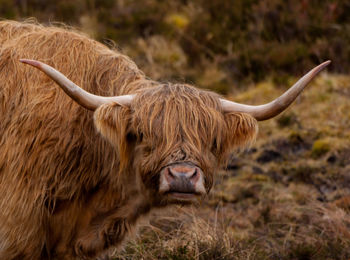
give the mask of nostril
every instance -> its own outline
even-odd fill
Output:
[[[168,175],[172,178],[175,178],[175,176],[171,169],[169,167],[168,171]]]
[[[190,177],[191,179],[195,178],[198,174],[198,170],[196,168],[193,173]]]

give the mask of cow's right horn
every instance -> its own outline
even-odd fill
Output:
[[[90,93],[84,90],[71,81],[61,73],[50,66],[44,63],[34,60],[24,59],[20,59],[20,62],[25,63],[37,68],[43,72],[58,84],[66,93],[69,96],[80,105],[90,110],[95,110],[103,104],[108,103],[117,103],[121,105],[125,105],[126,106],[130,104],[134,96],[132,95],[115,96],[111,97],[98,96]]]
[[[243,104],[238,103],[224,99],[220,99],[223,111],[226,112],[239,112],[248,113],[259,121],[266,120],[272,118],[276,116],[286,109],[298,96],[312,79],[327,66],[332,62],[326,61],[316,67],[310,71],[305,75],[283,94],[279,97],[272,101],[266,104],[256,106]]]

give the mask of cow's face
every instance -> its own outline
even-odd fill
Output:
[[[98,129],[119,151],[121,171],[132,171],[136,173],[136,178],[140,180],[139,185],[144,192],[152,197],[153,201],[161,205],[172,203],[186,203],[194,201],[211,190],[213,179],[213,175],[218,166],[226,160],[229,153],[234,147],[245,145],[255,138],[257,127],[256,120],[247,114],[237,113],[222,113],[219,100],[217,95],[185,85],[162,85],[157,87],[143,91],[136,95],[130,106],[120,106],[116,104],[102,105],[95,113],[95,123]]]

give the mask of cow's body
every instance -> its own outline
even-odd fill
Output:
[[[105,256],[111,248],[119,246],[128,234],[134,229],[139,218],[145,215],[153,208],[158,208],[173,204],[189,204],[211,190],[215,169],[226,160],[231,150],[238,146],[244,146],[254,140],[257,132],[256,120],[263,120],[273,117],[282,111],[292,102],[311,79],[330,62],[319,65],[276,101],[257,107],[244,105],[220,99],[215,93],[204,91],[185,84],[163,84],[146,79],[144,75],[129,58],[79,33],[68,30],[25,23],[2,21],[0,27],[0,259],[94,259]],[[93,95],[85,92],[61,75],[42,63],[28,59],[40,60],[54,67]],[[21,61],[41,69],[59,84],[69,97],[50,79],[44,74],[19,62],[22,57]],[[100,96],[117,96],[111,98]]]
[[[143,75],[128,58],[80,34],[54,28],[43,28],[36,25],[13,22],[0,22],[0,30],[0,122],[0,259],[38,259],[47,256],[68,259],[77,253],[72,250],[84,250],[84,243],[94,243],[89,254],[93,256],[118,243],[112,239],[120,241],[137,219],[138,209],[138,201],[132,187],[126,187],[128,182],[123,180],[123,190],[118,187],[117,176],[119,160],[115,149],[96,132],[93,122],[93,113],[82,108],[71,100],[42,73],[37,73],[17,61],[21,56],[47,61],[66,73],[77,82],[92,92],[103,95],[113,95],[134,90],[129,84],[127,91],[122,86],[127,86],[130,81],[143,80]],[[103,235],[99,230],[94,230],[94,226],[107,229],[114,228],[116,233],[109,238],[109,244],[98,245],[98,236]],[[112,223],[101,223],[108,219]],[[139,210],[146,212],[147,208]]]

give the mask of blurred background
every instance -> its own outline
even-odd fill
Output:
[[[143,0],[0,0],[0,15],[2,19],[24,20],[33,17],[43,24],[65,24],[75,27],[101,42],[118,49],[130,56],[149,78],[164,81],[185,82],[220,93],[235,101],[253,104],[265,103],[278,96],[309,70],[329,58],[333,62],[326,72],[322,73],[290,108],[275,119],[259,123],[260,130],[257,141],[250,149],[234,153],[226,168],[218,172],[214,189],[200,207],[178,208],[160,213],[154,213],[145,225],[141,227],[141,233],[130,240],[125,249],[117,253],[115,259],[350,259],[350,76],[350,0],[214,0],[179,0],[175,1]]]
[[[150,77],[157,78],[183,80],[193,82],[206,88],[213,88],[225,94],[233,86],[260,81],[272,76],[274,81],[284,84],[288,75],[301,74],[316,64],[328,59],[334,60],[331,71],[342,73],[349,72],[350,48],[350,2],[346,0],[271,0],[267,1],[247,0],[217,0],[213,1],[203,0],[190,1],[186,0],[168,1],[152,0],[17,0],[0,0],[0,14],[1,18],[21,20],[28,17],[35,17],[40,23],[62,22],[79,28],[98,40],[107,43],[112,40],[138,63]]]

